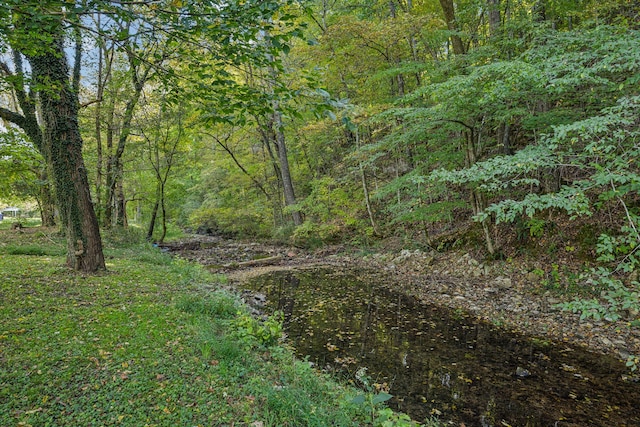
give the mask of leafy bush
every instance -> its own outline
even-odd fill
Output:
[[[336,224],[317,223],[307,220],[300,226],[296,228],[291,238],[294,244],[296,245],[308,247],[316,247],[326,243],[336,242],[342,235],[342,228]]]
[[[614,321],[618,320],[623,316],[623,312],[627,310],[634,312],[640,311],[640,294],[637,290],[631,289],[625,286],[620,279],[616,278],[610,270],[602,267],[592,270],[592,277],[588,279],[587,284],[595,284],[603,288],[599,299],[576,299],[567,303],[560,304],[561,308],[577,313],[581,313],[581,319],[589,318],[593,318],[597,320],[604,319],[610,321]],[[637,287],[639,283],[635,282],[632,284]]]
[[[240,341],[246,346],[251,347],[256,344],[262,346],[268,347],[277,343],[282,338],[283,322],[283,315],[280,311],[275,313],[263,321],[257,319],[247,312],[238,312],[236,317],[233,321],[233,327]]]

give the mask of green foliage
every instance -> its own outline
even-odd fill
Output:
[[[24,133],[12,128],[0,132],[0,198],[5,200],[9,198],[28,199],[39,199],[41,187],[50,183],[43,179],[44,160]]]
[[[145,243],[145,237],[144,232],[141,228],[133,226],[127,227],[122,227],[116,226],[102,231],[102,236],[104,245],[107,246],[120,247],[137,246]]]
[[[616,321],[622,317],[624,311],[629,310],[637,312],[640,311],[640,292],[636,289],[633,289],[639,285],[636,281],[632,284],[634,288],[630,288],[624,285],[622,281],[613,274],[609,269],[601,268],[591,270],[592,276],[588,279],[587,284],[597,284],[602,290],[600,299],[583,300],[579,299],[566,303],[561,304],[561,308],[577,313],[581,313],[581,319],[589,318],[593,318],[597,320],[604,319],[608,321]]]
[[[312,248],[322,246],[323,244],[336,243],[343,235],[343,230],[338,224],[327,224],[317,223],[307,220],[300,226],[296,227],[291,237],[291,241],[296,245]]]
[[[376,390],[369,377],[366,373],[367,368],[361,368],[356,372],[355,376],[359,383],[364,389],[365,393],[356,395],[352,400],[352,403],[363,406],[368,412],[370,419],[370,425],[377,427],[409,427],[418,425],[405,414],[395,412],[382,405],[393,397],[393,396],[383,391]]]
[[[530,237],[542,237],[544,233],[546,222],[545,220],[533,218],[530,218],[525,225],[528,228]]]
[[[264,321],[257,319],[249,313],[240,310],[233,321],[233,325],[235,333],[240,341],[246,346],[251,347],[255,345],[269,347],[277,344],[282,337],[282,329],[283,315],[281,312],[277,312],[270,316]]]

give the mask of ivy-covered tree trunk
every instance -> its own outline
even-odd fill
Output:
[[[78,99],[69,82],[69,70],[64,50],[63,37],[61,33],[53,33],[49,47],[45,46],[42,53],[32,53],[28,58],[31,64],[33,81],[40,88],[39,92],[44,130],[43,134],[42,153],[51,167],[55,183],[57,204],[67,239],[67,264],[76,270],[92,272],[105,268],[105,264],[98,224],[91,199],[88,178],[82,155],[82,142],[78,122]]]
[[[40,180],[42,184],[39,193],[38,200],[40,211],[42,226],[47,227],[51,227],[56,225],[55,220],[55,200],[47,172],[46,171],[46,167],[41,171]]]

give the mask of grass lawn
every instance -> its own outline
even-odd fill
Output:
[[[355,392],[314,371],[305,363],[295,360],[287,349],[274,344],[278,326],[266,327],[247,315],[234,297],[215,289],[224,278],[212,275],[197,266],[171,258],[148,245],[128,243],[126,235],[105,237],[108,271],[95,275],[82,275],[64,268],[64,243],[53,230],[29,228],[24,231],[0,230],[0,426],[331,426],[367,425],[371,417],[368,406],[351,403]]]

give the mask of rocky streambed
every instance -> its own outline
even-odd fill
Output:
[[[240,282],[271,271],[305,269],[322,266],[344,269],[357,269],[361,275],[369,274],[372,280],[416,297],[422,301],[466,312],[473,316],[505,329],[560,342],[576,344],[597,352],[610,355],[624,361],[632,354],[640,354],[640,329],[628,326],[633,317],[621,319],[615,322],[599,321],[581,321],[579,315],[560,310],[555,306],[563,301],[562,297],[540,286],[541,277],[531,271],[529,267],[500,262],[485,264],[465,252],[440,254],[431,252],[401,250],[363,255],[354,253],[341,246],[329,247],[313,252],[293,247],[233,240],[215,236],[195,236],[186,240],[164,245],[165,249],[184,258],[200,263],[213,271],[227,274],[232,282]],[[270,262],[255,264],[254,260],[266,260]]]

